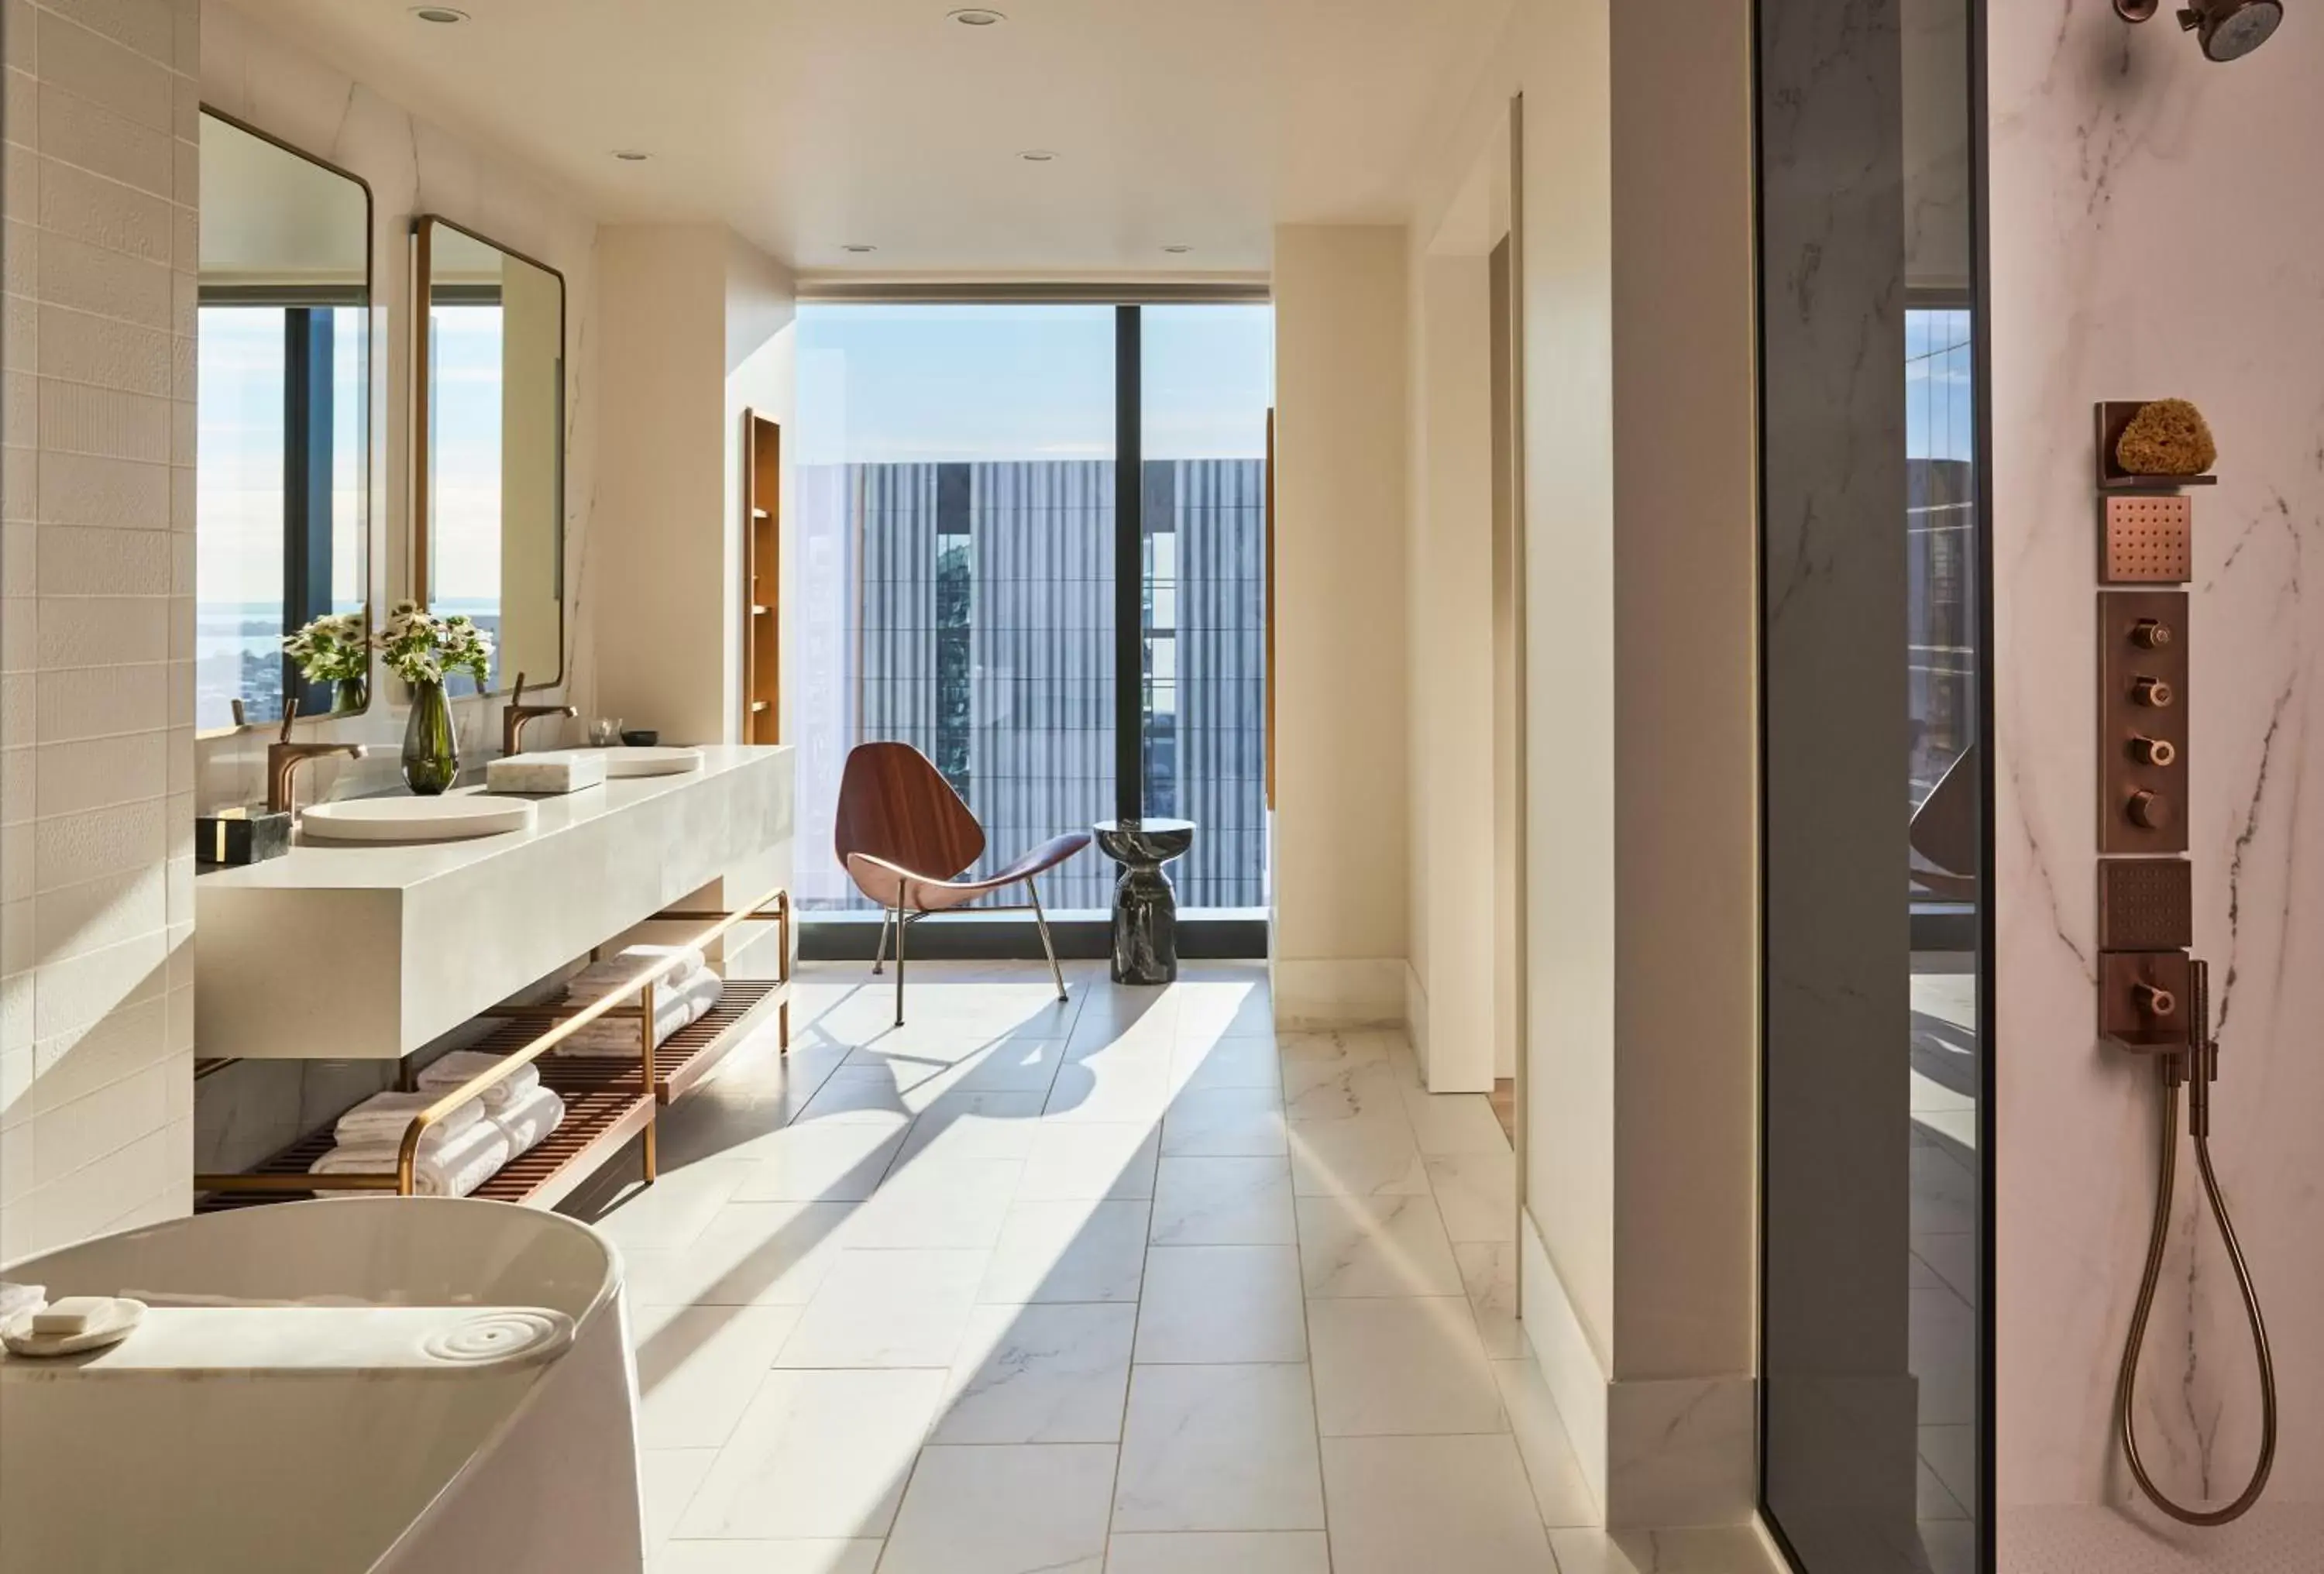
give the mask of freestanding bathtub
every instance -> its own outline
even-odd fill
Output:
[[[549,1213],[476,1201],[354,1198],[250,1208],[127,1231],[0,1267],[0,1280],[45,1284],[49,1296],[132,1294],[153,1308],[129,1341],[108,1351],[51,1360],[0,1356],[0,1574],[639,1574],[644,1560],[632,1365],[615,1251],[583,1224]]]

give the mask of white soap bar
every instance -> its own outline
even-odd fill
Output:
[[[85,1333],[96,1323],[113,1315],[115,1302],[112,1297],[70,1296],[51,1303],[32,1315],[30,1331],[37,1335],[71,1336]]]
[[[606,757],[603,751],[577,750],[499,758],[487,763],[485,782],[488,791],[549,795],[564,794],[604,783],[607,774]]]

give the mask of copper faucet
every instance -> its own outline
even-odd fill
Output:
[[[572,704],[528,706],[522,703],[526,681],[525,674],[519,672],[513,694],[503,712],[503,756],[513,756],[521,751],[523,731],[531,721],[547,717],[573,718],[578,713]]]
[[[300,708],[297,698],[287,699],[280,738],[267,748],[267,807],[270,812],[290,812],[295,805],[295,778],[300,767],[309,759],[337,754],[358,759],[365,755],[364,746],[336,742],[293,743],[290,736]]]

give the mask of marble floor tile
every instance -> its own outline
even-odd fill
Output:
[[[1967,1512],[1930,1467],[1925,1459],[1916,1460],[1916,1518],[1921,1521],[1952,1521],[1968,1519]]]
[[[686,1246],[700,1234],[747,1178],[747,1169],[735,1162],[706,1162],[663,1171],[654,1184],[625,1183],[603,1208],[576,1211],[619,1247],[671,1248]]]
[[[1507,1430],[1494,1373],[1477,1336],[1465,1298],[1435,1298],[1315,1301],[1307,1309],[1318,1426],[1323,1436],[1494,1433]]]
[[[1282,1098],[1275,1089],[1267,1087],[1222,1087],[1182,1091],[1172,1100],[1163,1125],[1161,1150],[1166,1156],[1279,1156],[1286,1152]]]
[[[820,1090],[835,1067],[828,1061],[815,1073],[732,1082],[722,1077],[658,1115],[658,1159],[665,1175],[707,1162],[759,1158]]]
[[[1458,1296],[1465,1293],[1458,1266],[1432,1197],[1379,1196],[1297,1198],[1298,1235],[1306,1291],[1312,1298]]]
[[[939,1370],[777,1370],[770,1373],[679,1523],[679,1539],[872,1539],[886,1535],[924,1435],[941,1404],[947,1374]]]
[[[971,1317],[954,1367],[949,1396],[930,1441],[941,1444],[1117,1442],[1120,1437],[1133,1340],[1140,1317],[1137,1305],[981,1305]]]
[[[1503,1408],[1527,1472],[1542,1519],[1551,1528],[1598,1525],[1603,1518],[1540,1368],[1530,1356],[1493,1362]]]
[[[1506,1436],[1326,1438],[1323,1446],[1333,1574],[1407,1574],[1423,1569],[1461,1570],[1461,1574],[1547,1574],[1555,1568],[1514,1441]]]
[[[1033,1148],[1046,1097],[1044,1092],[962,1089],[938,1100],[914,1119],[896,1161],[898,1169],[921,1160],[1025,1159]]]
[[[1432,1156],[1425,1160],[1426,1171],[1449,1238],[1455,1242],[1515,1242],[1517,1208],[1514,1155],[1506,1148]]]
[[[1296,1247],[1270,1246],[1156,1247],[1149,1250],[1137,1333],[1137,1358],[1140,1363],[1204,1364],[1303,1361],[1307,1358],[1306,1319]]]
[[[754,1146],[744,1181],[733,1195],[736,1201],[859,1201],[869,1198],[901,1148],[908,1129],[899,1115],[892,1126],[847,1122],[825,1122],[788,1128],[773,1133]]]
[[[1388,1060],[1343,1061],[1285,1058],[1282,1092],[1287,1118],[1296,1122],[1392,1116],[1399,1108],[1406,1080],[1404,1072]]]
[[[1002,1303],[1045,1302],[1136,1302],[1139,1297],[1151,1205],[1144,1201],[1018,1202],[1008,1211],[980,1293],[982,1302]]]
[[[984,1251],[868,1249],[843,1251],[777,1357],[776,1365],[789,1367],[926,1367],[947,1370],[953,1366],[971,1320],[990,1254]]]
[[[1918,1432],[1918,1449],[1922,1462],[1933,1473],[1947,1493],[1970,1515],[1977,1509],[1977,1475],[1975,1427],[1969,1424],[1922,1425]]]
[[[781,1306],[699,1306],[676,1310],[641,1342],[637,1353],[639,1445],[645,1450],[715,1449],[724,1444],[801,1316],[800,1308]]]
[[[1167,1046],[1156,1054],[1131,1058],[1111,1053],[1077,1061],[1069,1055],[1052,1082],[1045,1114],[1051,1121],[1157,1123],[1169,1106],[1172,1089]]]
[[[1149,1123],[1053,1123],[1044,1119],[1036,1125],[1018,1192],[1019,1201],[1130,1200],[1153,1198],[1159,1134]]]
[[[1615,1532],[1590,1529],[1560,1529],[1550,1534],[1558,1574],[1772,1574],[1777,1568],[1749,1527],[1734,1527]]]
[[[1432,1094],[1415,1084],[1403,1089],[1405,1110],[1423,1154],[1430,1155],[1508,1152],[1510,1144],[1485,1094]]]
[[[1296,1189],[1300,1195],[1423,1195],[1431,1191],[1425,1163],[1406,1121],[1397,1109],[1387,1114],[1344,1119],[1327,1118],[1291,1122],[1287,1132]]]
[[[718,1456],[716,1448],[659,1450],[641,1448],[639,1456],[641,1487],[644,1508],[646,1542],[650,1555],[669,1540]]]
[[[1116,1533],[1111,1539],[1106,1574],[1331,1574],[1327,1537],[1318,1532],[1280,1532],[1273,1533]]]
[[[1231,971],[1241,963],[1220,965],[1214,977],[1202,963],[1181,961],[1180,980],[1170,991],[1176,997],[1177,1026],[1181,1040],[1199,1043],[1250,1036],[1271,1036],[1275,1031],[1273,1002],[1263,966],[1252,966],[1243,974]]]
[[[860,1206],[844,1229],[848,1247],[880,1248],[991,1248],[998,1239],[1013,1200],[1022,1164],[1021,1159],[940,1159],[933,1156],[912,1162],[899,1161],[872,1199]]]
[[[1978,1270],[1976,1236],[1969,1233],[1915,1234],[1911,1238],[1914,1257],[1930,1270],[1932,1275],[1971,1304],[1975,1305]]]
[[[1102,1574],[1116,1456],[1113,1445],[931,1446],[923,1451],[895,1522],[881,1567],[882,1574]]]
[[[857,1205],[845,1202],[735,1202],[722,1208],[689,1245],[665,1248],[622,1248],[626,1294],[632,1308],[695,1304],[723,1305],[800,1305],[809,1299],[825,1274]]]
[[[900,1075],[896,1068],[885,1065],[844,1065],[835,1071],[800,1109],[794,1125],[843,1121],[892,1126],[897,1117],[914,1118],[921,1105],[908,1100],[908,1090],[919,1084],[908,1069]]]
[[[1185,1157],[1162,1159],[1158,1166],[1150,1238],[1154,1245],[1293,1245],[1298,1240],[1288,1166],[1279,1158]]]
[[[650,1574],[874,1574],[885,1543],[879,1540],[722,1541],[673,1541],[650,1566]]]
[[[1281,1061],[1274,1037],[1269,1034],[1247,1037],[1180,1036],[1174,1048],[1172,1057],[1174,1087],[1182,1092],[1227,1088],[1256,1088],[1280,1091],[1282,1081]]]
[[[1972,1234],[1980,1223],[1977,1175],[1938,1147],[1914,1145],[1909,1150],[1911,1231],[1916,1235],[1946,1234]]]
[[[1917,1527],[1932,1574],[1978,1574],[1978,1526],[1970,1520],[1923,1523]],[[2127,1574],[2118,1569],[2113,1574]]]
[[[1454,1256],[1477,1322],[1480,1337],[1489,1355],[1497,1359],[1512,1358],[1527,1353],[1526,1333],[1517,1317],[1518,1247],[1511,1243],[1466,1242],[1454,1245]]]
[[[1111,1524],[1116,1532],[1313,1530],[1324,1524],[1309,1373],[1304,1365],[1140,1366],[1134,1368]]]

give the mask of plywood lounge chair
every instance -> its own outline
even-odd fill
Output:
[[[1089,846],[1093,836],[1086,831],[1061,834],[986,878],[966,881],[958,878],[982,857],[988,842],[983,829],[957,792],[922,752],[901,742],[870,742],[853,749],[844,769],[835,817],[835,852],[860,890],[885,910],[875,972],[884,960],[889,934],[895,934],[896,1026],[904,1024],[905,934],[911,922],[963,907],[981,897],[1022,883],[1028,902],[982,910],[1032,910],[1061,1001],[1067,996],[1034,879]]]

